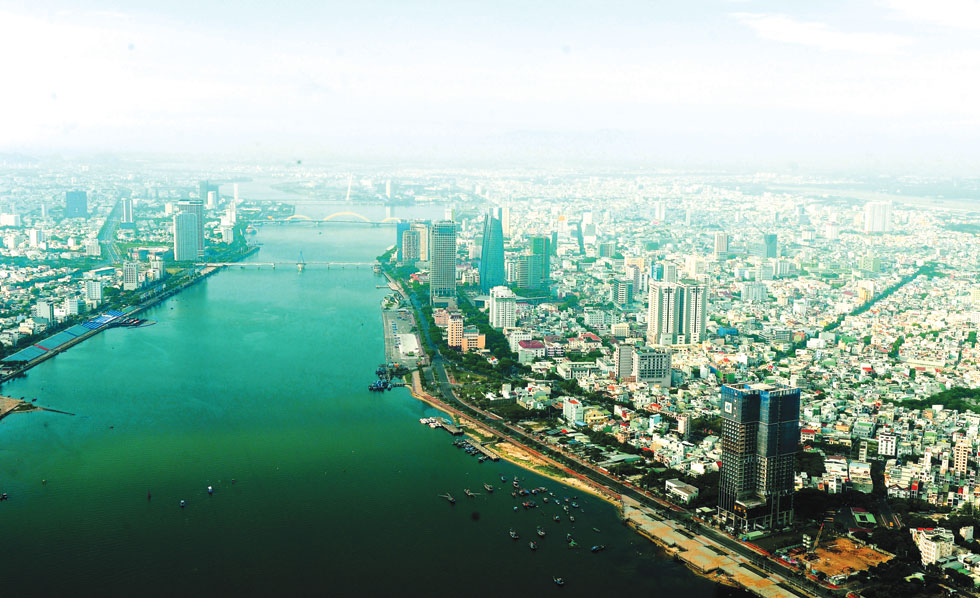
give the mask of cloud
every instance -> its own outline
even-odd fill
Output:
[[[752,29],[760,38],[768,40],[814,47],[824,51],[836,51],[866,54],[895,54],[912,40],[899,35],[884,33],[852,32],[836,31],[824,23],[799,21],[787,16],[778,14],[744,13],[734,13],[733,16],[742,24]]]
[[[980,0],[929,0],[928,2],[920,0],[882,0],[879,4],[895,12],[898,18],[919,23],[929,23],[952,28],[972,30],[980,30]]]

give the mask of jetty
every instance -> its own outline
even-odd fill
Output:
[[[470,445],[480,452],[488,458],[493,461],[499,461],[501,457],[496,453],[485,446],[481,443],[475,440],[470,440]]]
[[[453,436],[460,436],[464,434],[463,430],[457,426],[440,419],[436,422],[437,426],[445,430]]]

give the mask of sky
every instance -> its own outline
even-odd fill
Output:
[[[242,155],[467,158],[477,161],[570,159],[674,165],[688,163],[856,164],[895,168],[980,170],[980,0],[892,0],[799,2],[705,1],[411,1],[216,2],[181,0],[0,1],[0,152],[157,152]]]

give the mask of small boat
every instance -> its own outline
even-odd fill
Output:
[[[545,530],[544,530],[539,526],[536,531],[537,531],[537,535],[541,537],[544,537],[546,534]]]
[[[507,481],[505,476],[502,475],[500,476],[501,482],[505,482]]]
[[[560,516],[558,515],[554,515],[553,520],[556,522],[560,522]]]
[[[454,504],[456,503],[456,499],[449,494],[448,493],[444,495],[438,495],[441,497],[446,499],[450,504]]]
[[[516,506],[514,506],[513,509],[515,512],[519,510],[520,509]]]
[[[571,516],[569,516],[569,521],[572,522],[576,521],[575,520],[574,516],[569,515]]]
[[[546,496],[543,497],[543,502],[546,503],[550,502],[549,501],[549,498]]]
[[[566,534],[566,541],[570,543],[571,541],[572,543],[573,539],[570,533],[568,534]]]
[[[592,529],[597,533],[600,533],[600,529],[598,528],[593,527]]]
[[[591,552],[596,553],[601,551],[605,549],[605,545],[595,545],[591,547]]]
[[[180,500],[179,505],[182,509],[186,507],[186,501],[184,500]]]
[[[572,501],[571,505],[573,508],[577,508],[580,506],[577,503],[573,502]]]
[[[489,485],[491,484],[484,483],[483,485],[485,489],[488,493],[492,493],[494,490],[493,486]]]
[[[469,497],[472,498],[476,496],[471,490],[467,488],[468,489],[464,489],[464,494]]]
[[[512,484],[514,488],[519,488],[519,482],[515,480]]]
[[[530,541],[529,544],[529,548],[533,551],[537,549],[537,543],[533,541]]]
[[[510,537],[515,540],[519,539],[519,535],[512,527],[509,531],[509,533]]]
[[[214,491],[212,486],[208,486],[207,491],[209,495],[213,495]]]
[[[565,583],[564,579],[561,577],[554,576],[553,579],[554,583],[562,587]]]
[[[568,547],[571,549],[577,548],[578,546],[577,542],[576,542],[573,540],[572,540],[568,543]]]

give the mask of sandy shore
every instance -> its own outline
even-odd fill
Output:
[[[28,402],[16,399],[10,397],[0,396],[0,419],[2,419],[8,415],[15,412],[26,412],[35,411],[41,409]]]

